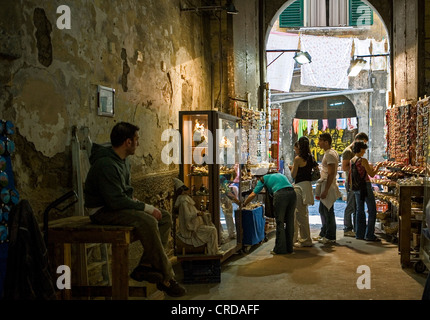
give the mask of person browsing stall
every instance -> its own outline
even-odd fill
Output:
[[[279,173],[267,173],[267,168],[259,168],[252,173],[258,180],[257,184],[252,193],[246,199],[243,204],[245,206],[249,203],[266,187],[266,192],[273,195],[274,212],[276,223],[276,235],[275,246],[271,253],[274,254],[288,254],[293,253],[294,220],[294,214],[296,207],[296,194],[292,185],[284,175]]]
[[[350,189],[349,184],[349,178],[350,162],[354,155],[352,149],[355,142],[360,141],[367,143],[369,139],[367,134],[363,132],[359,132],[355,137],[354,142],[344,149],[342,156],[342,169],[346,174],[345,188],[347,193],[347,201],[344,213],[344,236],[355,237],[356,208],[354,191]]]
[[[297,155],[294,160],[291,172],[294,179],[294,187],[297,195],[297,199],[295,219],[295,223],[294,242],[298,242],[297,245],[303,247],[312,246],[312,241],[310,233],[308,205],[314,205],[314,198],[312,186],[312,168],[319,165],[318,164],[313,157],[310,150],[309,141],[307,137],[303,136],[295,143],[294,148],[296,155]]]
[[[371,166],[367,159],[363,157],[368,145],[361,141],[356,141],[352,149],[355,155],[351,160],[350,179],[351,189],[354,190],[357,210],[356,217],[356,239],[364,239],[367,241],[381,241],[375,234],[376,212],[377,214],[376,206],[376,202],[369,176],[373,177],[376,174],[382,163],[378,163],[376,167]],[[365,203],[368,210],[368,214],[367,225],[366,222]]]

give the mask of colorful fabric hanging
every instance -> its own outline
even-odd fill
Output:
[[[315,135],[319,134],[318,133],[319,124],[319,120],[313,120],[312,123],[313,123],[312,126],[312,133]]]
[[[357,118],[353,117],[355,118],[348,118],[347,120],[347,124],[348,130],[352,130],[357,129]]]
[[[325,131],[328,127],[329,126],[328,121],[327,119],[323,119],[322,121],[323,121],[322,131]]]
[[[299,123],[298,132],[297,134],[299,139],[301,137],[303,136],[304,129],[305,130],[307,125],[307,121],[300,119]]]
[[[312,130],[313,120],[307,120],[307,132],[309,136]]]
[[[294,133],[297,134],[298,134],[299,125],[300,119],[294,118],[293,121],[293,125]]]

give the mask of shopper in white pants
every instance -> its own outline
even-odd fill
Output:
[[[318,165],[311,154],[309,144],[309,139],[303,135],[295,144],[294,147],[296,155],[291,170],[292,177],[295,179],[294,188],[296,192],[297,198],[295,220],[295,224],[294,241],[296,245],[304,247],[308,246],[312,246],[312,241],[310,233],[308,205],[314,205],[314,199],[311,181],[312,180],[311,176],[312,168]]]

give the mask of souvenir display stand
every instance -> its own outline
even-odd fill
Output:
[[[268,163],[269,161],[280,160],[279,149],[280,139],[279,141],[280,127],[280,109],[272,109],[270,113],[240,107],[239,112],[241,119],[241,125],[246,135],[247,139],[243,139],[241,147],[242,158],[246,157],[246,164],[242,166],[241,183],[241,190],[243,198],[246,198],[252,191],[256,184],[256,180],[250,173],[252,167],[263,165],[270,166],[270,168],[280,170],[279,162]],[[257,205],[261,206],[265,223],[264,229],[265,239],[267,239],[267,234],[274,230],[275,226],[274,220],[268,200],[263,190],[253,203],[254,208],[249,208],[248,211],[254,211]],[[244,233],[256,233],[261,235],[262,231],[259,223],[251,225],[243,222]],[[244,252],[249,251],[250,246],[260,242],[255,240],[248,242],[244,242]],[[245,214],[247,208],[242,208],[242,214]],[[247,231],[246,228],[252,228]]]
[[[243,246],[245,252],[249,252],[251,246],[258,244],[264,241],[265,237],[265,223],[266,223],[264,215],[263,206],[256,206],[255,209],[250,208],[250,210],[242,209],[242,216],[243,238]]]
[[[271,159],[275,164],[278,171],[281,169],[280,166],[280,109],[271,109],[270,129],[269,131],[271,135],[270,140],[271,145],[270,148],[270,155]]]
[[[421,139],[423,154],[425,155],[423,165],[426,163],[426,174],[424,180],[424,210],[422,226],[422,231],[420,241],[419,261],[415,265],[415,271],[419,273],[423,272],[427,269],[430,270],[430,145],[429,114],[428,106],[429,104],[428,98],[427,98],[418,102],[418,117],[423,119],[422,131],[419,135],[419,139]]]
[[[405,103],[401,106],[395,106],[387,110],[386,115],[387,128],[386,132],[388,160],[383,162],[381,168],[371,181],[382,189],[374,192],[377,200],[377,227],[388,236],[398,242],[400,260],[402,267],[410,267],[414,261],[417,267],[422,250],[423,242],[423,235],[426,231],[424,213],[426,202],[424,198],[426,181],[428,180],[426,173],[426,157],[428,146],[428,126],[429,122],[428,97],[415,103]]]
[[[0,188],[1,192],[0,197],[0,299],[3,295],[3,289],[6,270],[9,238],[9,214],[14,205],[16,205],[19,201],[19,195],[15,188],[14,177],[12,169],[12,165],[11,156],[15,149],[14,143],[11,139],[11,137],[14,133],[14,125],[9,121],[0,120]]]
[[[226,193],[230,192],[241,197],[241,182],[239,174],[236,186],[236,192],[231,186],[236,177],[236,172],[240,172],[239,156],[241,148],[239,131],[240,127],[240,118],[213,110],[204,110],[202,111],[179,111],[179,122],[181,138],[181,153],[180,178],[189,189],[190,195],[194,201],[198,210],[208,213],[218,232],[219,246],[224,254],[211,257],[203,252],[189,254],[184,250],[180,251],[175,241],[175,255],[182,264],[186,278],[191,282],[209,282],[218,279],[219,263],[223,261],[242,248],[242,234],[241,211],[235,210],[238,206],[229,200]],[[175,233],[174,239],[178,240]],[[178,229],[174,224],[174,230]]]

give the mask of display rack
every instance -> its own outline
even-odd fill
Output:
[[[425,99],[418,101],[417,105],[418,119],[422,124],[417,127],[420,132],[418,139],[420,139],[419,148],[417,148],[417,158],[421,166],[426,166],[426,174],[424,180],[424,217],[422,226],[422,230],[420,242],[420,248],[419,255],[420,259],[416,265],[415,263],[415,271],[419,272],[423,272],[427,269],[430,269],[430,165],[430,152],[429,148],[430,144],[429,115],[429,98],[426,97]]]
[[[419,255],[419,239],[421,235],[423,212],[423,197],[424,193],[423,180],[424,168],[405,165],[401,163],[388,161],[383,163],[386,169],[379,170],[375,176],[379,178],[370,179],[373,184],[377,184],[383,187],[383,191],[374,192],[377,200],[377,220],[379,221],[381,230],[398,241],[400,260],[402,267],[409,267],[411,264],[411,256],[415,258]]]
[[[430,121],[429,112],[429,98],[426,97],[415,102],[404,102],[399,106],[394,106],[386,110],[386,124],[387,156],[391,161],[387,162],[387,170],[378,172],[382,179],[375,179],[371,181],[384,186],[384,192],[376,192],[376,197],[383,201],[376,206],[380,208],[378,213],[379,219],[386,232],[391,235],[398,235],[400,253],[402,266],[409,266],[411,261],[409,257],[425,259],[428,264],[428,255],[430,251],[428,239],[425,235],[428,231],[424,211],[429,198],[428,186],[429,174],[428,169],[429,125]],[[415,263],[416,268],[420,269],[420,264]]]
[[[179,111],[179,122],[181,137],[181,155],[180,178],[190,190],[190,195],[196,203],[196,207],[202,211],[208,212],[214,224],[218,230],[218,237],[221,248],[224,252],[221,261],[226,259],[236,252],[241,249],[242,243],[241,215],[239,210],[233,210],[233,217],[227,214],[226,208],[223,204],[225,200],[221,183],[224,179],[231,183],[235,178],[236,171],[234,166],[240,166],[241,139],[239,134],[235,134],[240,128],[240,118],[227,114],[210,110],[202,111]],[[237,185],[239,197],[241,193],[241,182],[240,177]],[[235,235],[231,234],[233,227]],[[177,255],[180,253],[175,251]]]
[[[271,109],[271,140],[270,138],[271,144],[270,149],[271,161],[273,161],[274,162],[276,166],[278,171],[280,170],[280,109]]]
[[[15,150],[15,145],[12,139],[12,135],[14,134],[14,124],[10,121],[0,120],[0,189],[1,193],[0,198],[0,298],[2,297],[7,261],[9,242],[10,237],[9,230],[9,223],[10,219],[9,215],[14,206],[19,203],[19,195],[15,187],[14,175],[12,167],[12,161],[11,156]]]

